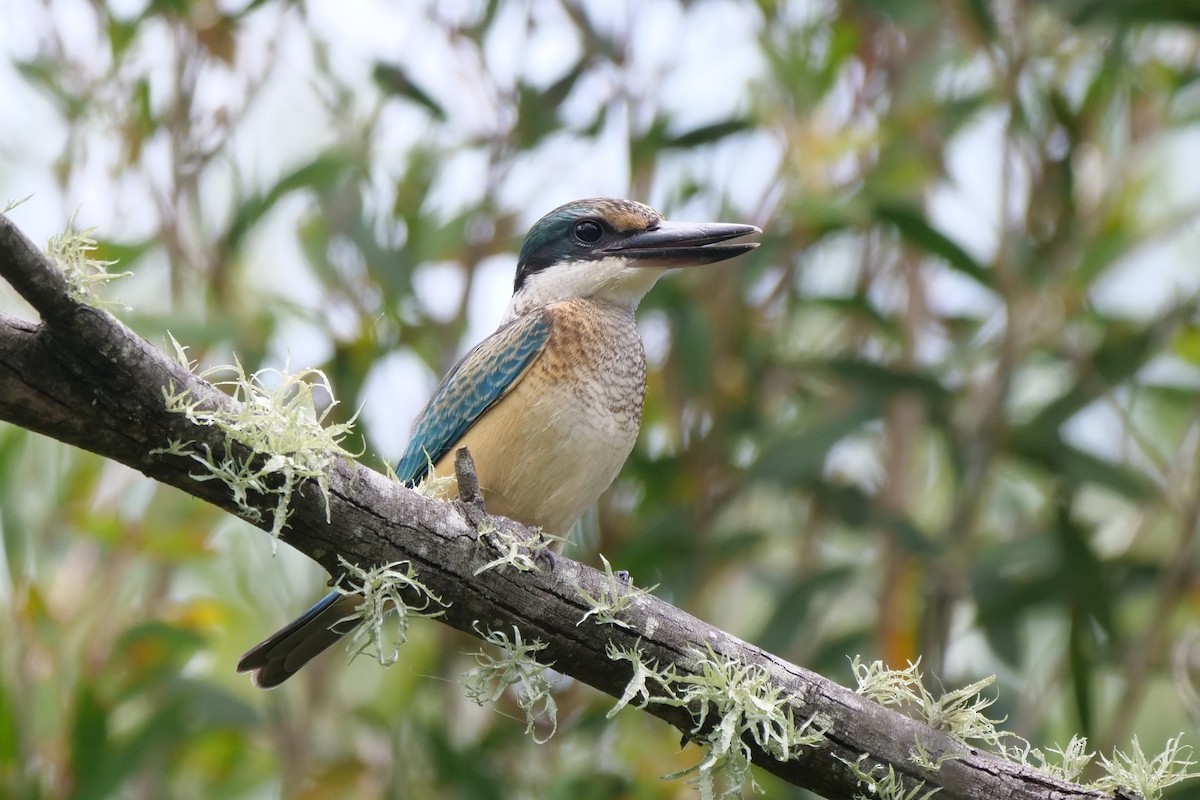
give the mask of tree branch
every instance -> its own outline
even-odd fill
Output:
[[[525,640],[541,639],[549,644],[539,655],[556,669],[619,699],[631,678],[630,664],[607,657],[606,646],[640,650],[646,661],[692,673],[701,654],[711,653],[763,669],[772,684],[790,698],[796,721],[818,716],[827,732],[825,740],[783,763],[754,746],[753,762],[788,781],[831,798],[849,798],[861,790],[850,765],[892,767],[910,786],[922,781],[941,798],[984,799],[1100,798],[1112,796],[1059,781],[1031,768],[989,755],[734,637],[654,597],[642,596],[619,613],[626,627],[583,620],[591,607],[581,593],[599,597],[612,582],[605,574],[560,556],[550,559],[537,573],[500,568],[474,573],[493,556],[477,532],[480,510],[473,469],[465,457],[457,464],[464,490],[461,502],[441,503],[409,490],[358,464],[340,458],[329,471],[328,522],[325,498],[310,481],[301,485],[290,500],[291,518],[281,538],[337,575],[339,556],[362,566],[409,561],[426,587],[450,603],[438,620],[477,637],[481,631],[519,628]],[[40,313],[40,324],[0,314],[0,419],[123,463],[234,514],[239,507],[220,481],[195,481],[193,460],[157,450],[174,441],[190,441],[219,455],[226,450],[225,435],[165,409],[164,390],[185,388],[206,407],[230,406],[234,401],[132,333],[108,313],[70,300],[65,275],[5,217],[0,215],[0,274]],[[691,710],[680,706],[650,703],[645,709],[690,735],[694,726]],[[534,541],[535,533],[509,520],[489,518],[498,529]],[[273,498],[250,498],[266,512],[260,527],[269,528]],[[910,759],[919,749],[939,768],[920,766]]]

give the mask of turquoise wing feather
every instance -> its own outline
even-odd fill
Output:
[[[431,463],[435,463],[454,447],[476,420],[509,391],[528,366],[542,351],[550,336],[551,320],[546,312],[534,312],[510,321],[469,351],[445,376],[415,422],[411,439],[396,468],[398,478],[408,486],[417,485],[427,474]]]
[[[546,345],[551,333],[551,318],[545,311],[528,314],[506,324],[470,351],[444,378],[415,423],[411,440],[397,467],[397,476],[408,485],[415,485],[428,473],[430,462],[435,463],[455,446],[475,421],[508,392]],[[331,645],[349,630],[348,618],[362,601],[358,595],[343,595],[336,589],[299,618],[248,652],[238,664],[239,672],[252,672],[257,686],[268,688],[282,683],[318,653]]]

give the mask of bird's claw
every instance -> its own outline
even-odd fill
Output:
[[[535,562],[543,563],[550,572],[554,571],[556,564],[557,555],[551,548],[543,544],[544,545],[536,549],[534,556]]]

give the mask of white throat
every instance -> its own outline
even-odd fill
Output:
[[[567,299],[594,298],[632,311],[651,288],[669,270],[664,267],[630,267],[623,258],[613,257],[597,261],[577,261],[554,265],[527,277],[523,286],[513,296],[505,313],[504,322],[537,308]]]

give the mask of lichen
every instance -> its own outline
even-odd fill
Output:
[[[74,231],[74,214],[66,230],[50,238],[45,251],[47,256],[57,263],[66,277],[68,294],[73,301],[95,307],[110,305],[120,305],[102,301],[96,296],[94,288],[114,280],[129,276],[131,272],[111,273],[108,268],[116,264],[116,260],[102,260],[91,257],[98,248],[98,243],[91,235],[96,231],[95,227],[80,231]]]
[[[1182,733],[1167,741],[1163,751],[1153,757],[1146,756],[1136,736],[1132,738],[1130,751],[1126,753],[1115,749],[1111,759],[1100,755],[1100,765],[1107,774],[1093,784],[1097,788],[1107,791],[1113,791],[1120,787],[1133,788],[1147,800],[1157,800],[1162,797],[1164,788],[1188,779],[1200,777],[1200,773],[1192,768],[1197,763],[1191,759],[1192,746],[1181,744]]]
[[[490,704],[498,700],[509,687],[517,686],[517,701],[526,718],[526,734],[531,734],[538,720],[545,719],[550,726],[549,733],[541,737],[534,735],[534,740],[539,743],[547,742],[557,730],[557,706],[552,694],[553,682],[547,673],[551,665],[539,662],[534,656],[548,645],[540,640],[525,641],[519,629],[513,625],[511,638],[505,631],[481,630],[476,622],[475,628],[485,642],[499,649],[500,655],[492,655],[481,650],[473,653],[477,665],[463,675],[467,698],[480,705]]]
[[[981,743],[997,755],[1067,782],[1077,782],[1095,756],[1084,737],[1074,736],[1065,747],[1034,748],[1022,737],[997,727],[999,720],[991,720],[983,713],[995,701],[979,693],[994,683],[993,676],[942,695],[934,695],[924,687],[918,664],[911,663],[903,670],[887,669],[879,660],[867,665],[855,656],[852,666],[858,685],[858,693],[883,705],[894,707],[965,743],[969,741]],[[1146,755],[1135,735],[1129,753],[1115,749],[1111,759],[1101,755],[1099,765],[1106,774],[1085,786],[1109,792],[1122,787],[1135,789],[1147,800],[1158,800],[1167,786],[1200,776],[1191,757],[1192,747],[1181,744],[1182,733],[1168,741],[1160,753],[1152,757]],[[935,760],[920,742],[909,757],[916,764],[936,771],[951,755],[943,755]]]
[[[325,425],[328,415],[337,404],[327,377],[318,369],[308,369],[293,373],[288,365],[282,370],[265,369],[248,374],[236,358],[234,364],[214,367],[197,374],[204,379],[227,375],[213,384],[228,389],[235,402],[215,407],[193,398],[190,389],[180,390],[172,383],[162,390],[167,411],[183,414],[192,424],[216,428],[225,435],[225,445],[218,455],[208,444],[201,447],[176,441],[152,452],[189,457],[203,468],[190,476],[197,481],[219,480],[229,488],[242,517],[256,523],[262,520],[262,512],[249,501],[253,494],[276,499],[271,515],[271,534],[277,539],[289,517],[292,492],[306,479],[315,482],[325,502],[327,521],[329,513],[328,470],[338,457],[356,458],[340,445],[352,428],[354,420]],[[186,349],[170,337],[180,362],[192,372],[196,365],[187,358]],[[318,414],[313,394],[316,388],[328,393],[330,401]],[[247,451],[240,453],[235,445],[242,445]]]
[[[623,649],[610,644],[608,652],[609,659],[629,661],[634,672],[616,706],[609,713],[610,717],[630,703],[644,707],[650,703],[687,707],[694,723],[688,737],[705,751],[699,763],[664,777],[671,779],[691,776],[703,800],[741,796],[747,786],[758,793],[762,791],[750,773],[752,751],[747,739],[780,762],[796,758],[803,749],[823,742],[830,723],[816,714],[798,722],[793,709],[803,704],[802,694],[787,692],[773,682],[767,670],[717,653],[710,647],[706,652],[692,651],[694,669],[684,672],[671,665],[662,668],[655,662],[648,662],[639,646]],[[656,691],[650,688],[651,680],[660,688]]]
[[[897,773],[892,765],[888,764],[885,771],[883,764],[873,763],[868,768],[864,766],[869,758],[869,754],[863,754],[855,762],[838,756],[837,758],[848,766],[861,787],[865,788],[867,793],[856,793],[852,796],[857,800],[928,800],[940,791],[940,787],[927,790],[925,781],[910,782],[906,787],[904,777]]]
[[[519,529],[497,527],[486,519],[478,531],[480,541],[499,553],[497,557],[477,568],[473,574],[477,576],[490,570],[505,567],[521,572],[532,572],[537,573],[541,571],[537,561],[554,543],[565,541],[562,537],[549,536],[538,529],[533,537],[525,537]]]
[[[594,618],[596,625],[613,625],[623,628],[630,629],[630,624],[618,617],[620,613],[631,606],[640,598],[652,593],[657,585],[647,588],[634,587],[629,580],[616,574],[607,559],[601,554],[600,559],[604,563],[605,580],[596,596],[590,594],[576,582],[575,587],[577,593],[590,608],[575,625],[580,625],[589,618]]]
[[[358,567],[338,557],[345,571],[335,588],[341,593],[362,595],[363,600],[354,613],[340,621],[357,623],[348,646],[353,658],[364,653],[371,653],[382,666],[389,666],[397,661],[400,647],[406,642],[410,620],[414,617],[438,617],[449,604],[421,582],[410,562],[402,561],[371,568]],[[390,615],[395,618],[390,641],[387,636],[385,621]]]

